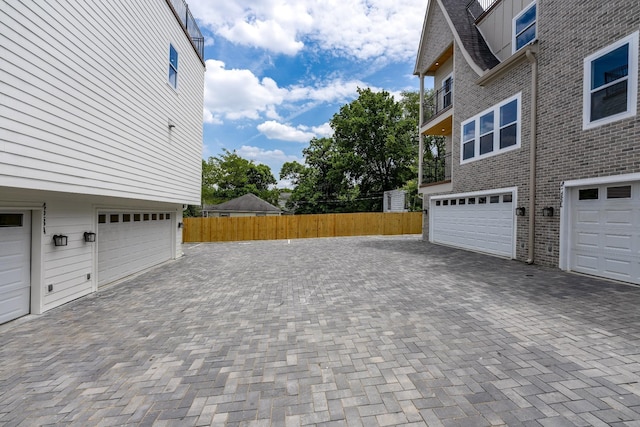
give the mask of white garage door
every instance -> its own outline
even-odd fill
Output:
[[[98,218],[98,234],[97,238],[98,248],[98,285],[101,286],[135,273],[168,260],[172,258],[172,214],[164,212],[131,212],[129,213],[99,213]]]
[[[510,258],[514,257],[514,219],[513,194],[510,192],[501,194],[491,194],[469,197],[462,197],[454,195],[431,200],[430,218],[430,240],[434,242]]]
[[[9,321],[29,313],[30,295],[30,232],[31,224],[29,212],[2,212],[0,216],[0,324]]]
[[[640,183],[631,183],[627,184],[617,184],[599,185],[572,189],[570,198],[571,202],[571,221],[569,265],[571,270],[584,273],[640,284]]]

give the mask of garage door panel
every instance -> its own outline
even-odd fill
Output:
[[[141,214],[137,216],[131,212],[128,218],[134,221],[124,221],[123,215],[113,214],[105,214],[104,223],[99,223],[98,232],[98,284],[101,286],[171,259],[172,251],[172,221],[163,215],[156,215],[154,220],[152,214]]]
[[[600,215],[599,211],[593,210],[582,210],[578,212],[577,219],[577,225],[589,225],[598,224],[600,220]]]
[[[604,245],[606,250],[621,250],[630,252],[632,248],[632,235],[610,234],[605,234]]]
[[[623,210],[619,210],[605,209],[604,214],[604,221],[605,225],[613,225],[617,226],[624,225],[632,227],[633,221],[633,212],[631,209]]]
[[[574,264],[576,268],[589,273],[597,272],[599,269],[599,258],[597,255],[579,254],[575,254],[575,260]]]
[[[0,213],[0,215],[6,215],[5,220],[10,216],[18,222],[12,223],[2,221],[4,226],[0,227],[0,323],[6,322],[29,313],[30,297],[30,272],[31,216],[29,211],[14,213],[8,214]]]
[[[29,313],[28,306],[29,308],[29,294],[20,289],[17,289],[10,292],[6,292],[0,293],[0,324],[16,319]]]
[[[575,271],[640,284],[640,183],[632,183],[630,197],[628,191],[624,194],[614,191],[609,191],[608,188],[617,186],[613,184],[573,188],[569,199],[571,203],[569,259],[570,263],[569,268]],[[589,200],[579,200],[581,194],[587,194],[587,189],[597,197]]]
[[[25,280],[24,267],[21,265],[14,267],[5,269],[0,272],[0,294],[18,289],[21,289],[25,287]]]
[[[606,257],[604,259],[604,271],[610,274],[617,275],[627,281],[632,275],[632,264],[633,264],[631,260],[625,260],[619,257],[616,258]]]
[[[450,205],[452,199],[458,200],[462,197],[452,195],[445,206],[445,200],[441,200],[440,207],[436,203],[432,204],[430,219],[432,223],[432,241],[449,245],[491,254],[509,257],[513,257],[513,241],[514,237],[513,224],[513,204],[509,202],[503,202],[502,195],[498,197],[499,203],[478,203],[482,200],[491,201],[496,199],[495,195],[480,196],[473,198],[479,202],[476,203]]]
[[[576,246],[583,248],[581,249],[589,250],[591,249],[596,250],[599,245],[599,233],[580,232],[576,232]]]

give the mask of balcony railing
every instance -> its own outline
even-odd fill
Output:
[[[482,17],[484,13],[490,9],[493,5],[502,0],[472,0],[466,5],[467,10],[476,22]]]
[[[427,159],[423,161],[422,184],[432,184],[447,181],[451,179],[451,152]]]
[[[201,60],[204,60],[204,38],[197,24],[190,11],[188,6],[184,0],[168,0],[173,8],[182,26],[189,36]]]
[[[444,86],[440,89],[436,90],[433,95],[425,99],[423,106],[423,117],[422,124],[425,124],[435,117],[453,106],[453,79],[448,79]]]

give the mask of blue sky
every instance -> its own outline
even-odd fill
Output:
[[[418,91],[419,79],[412,75],[427,1],[410,0],[227,0],[223,1],[187,0],[205,38],[205,55],[206,67],[203,120],[204,124],[203,158],[220,155],[223,149],[234,150],[244,158],[269,165],[277,180],[283,162],[295,160],[303,162],[302,151],[313,137],[331,136],[329,120],[345,104],[357,98],[357,87],[368,87],[397,94],[404,90]]]

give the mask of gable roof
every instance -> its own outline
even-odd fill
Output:
[[[442,11],[458,45],[460,48],[465,59],[472,69],[480,76],[500,63],[500,62],[491,51],[475,24],[475,20],[467,10],[468,0],[431,0],[427,8],[423,30],[423,37],[426,32],[429,16],[429,8],[434,1]],[[468,6],[479,12],[483,9],[478,2],[475,0]],[[424,40],[421,39],[415,73],[418,74],[418,65]]]
[[[280,209],[252,194],[252,192],[226,202],[217,205],[207,206],[204,210],[211,211],[240,212],[281,212]]]

